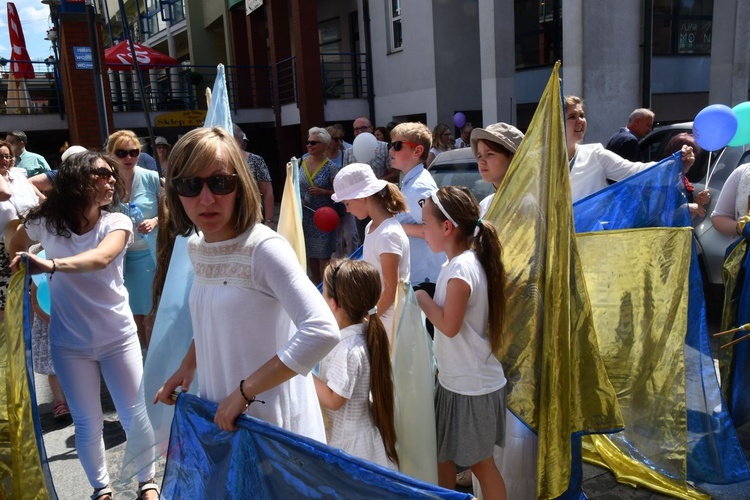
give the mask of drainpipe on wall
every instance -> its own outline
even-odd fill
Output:
[[[651,71],[653,55],[653,0],[644,0],[643,30],[642,63],[642,81],[641,85],[642,91],[642,108],[651,109]]]
[[[369,0],[363,0],[362,6],[363,12],[362,12],[364,24],[365,50],[366,54],[366,62],[368,98],[369,119],[371,120],[371,123],[378,123],[375,114],[374,97],[372,61],[372,45],[370,27]]]

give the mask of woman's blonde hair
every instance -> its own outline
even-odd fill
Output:
[[[170,157],[170,166],[166,178],[166,195],[167,205],[176,233],[186,237],[197,227],[189,218],[174,187],[174,182],[180,179],[200,176],[201,170],[217,161],[224,161],[226,165],[230,166],[238,176],[234,218],[234,229],[237,235],[244,232],[261,220],[261,211],[260,196],[256,181],[251,176],[245,160],[232,135],[220,127],[194,129],[183,136],[175,145]]]
[[[123,145],[129,142],[133,142],[138,150],[142,151],[140,142],[136,134],[130,130],[121,130],[111,134],[107,140],[106,149],[107,153],[112,154],[118,149],[124,149]]]

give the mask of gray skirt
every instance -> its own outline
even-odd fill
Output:
[[[437,382],[435,393],[438,463],[450,461],[461,467],[468,467],[493,456],[494,445],[503,447],[505,442],[505,413],[506,405],[505,388],[481,396],[468,396],[452,392],[444,388]]]

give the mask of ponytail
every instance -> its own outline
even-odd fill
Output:
[[[433,203],[434,214],[441,220],[448,220],[448,213],[452,222],[459,230],[471,249],[475,251],[478,259],[486,274],[488,286],[489,326],[487,334],[492,352],[497,353],[501,347],[504,330],[504,322],[506,307],[505,290],[506,282],[504,267],[502,261],[502,248],[495,226],[483,220],[479,215],[479,206],[476,200],[469,190],[462,186],[447,186],[438,190],[434,195],[439,201],[442,208]]]
[[[353,323],[363,323],[367,319],[366,335],[370,373],[369,385],[372,398],[370,409],[374,423],[381,435],[387,457],[398,465],[399,461],[396,449],[395,414],[395,400],[389,341],[383,324],[377,313],[377,305],[381,292],[381,282],[379,273],[375,267],[365,261],[345,259],[331,262],[324,272],[323,280],[327,291]]]
[[[506,299],[505,294],[506,278],[502,258],[502,247],[495,226],[479,218],[476,224],[475,235],[470,247],[475,251],[487,277],[488,288],[489,318],[489,327],[488,336],[492,352],[496,353],[500,350],[504,329],[504,321],[506,310]]]
[[[367,329],[367,345],[371,368],[370,377],[370,388],[372,396],[372,402],[371,409],[374,422],[380,433],[385,448],[386,456],[398,466],[399,461],[396,449],[396,434],[394,417],[395,411],[395,401],[389,341],[383,324],[375,308],[370,313]]]

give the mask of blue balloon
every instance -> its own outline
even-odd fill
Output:
[[[48,281],[45,279],[38,284],[37,289],[37,301],[41,309],[48,315],[50,314],[51,306],[51,300],[49,286]]]
[[[708,106],[699,112],[695,118],[693,124],[693,134],[698,145],[702,148],[709,151],[716,151],[728,145],[737,131],[738,125],[738,118],[729,106],[718,104]]]

